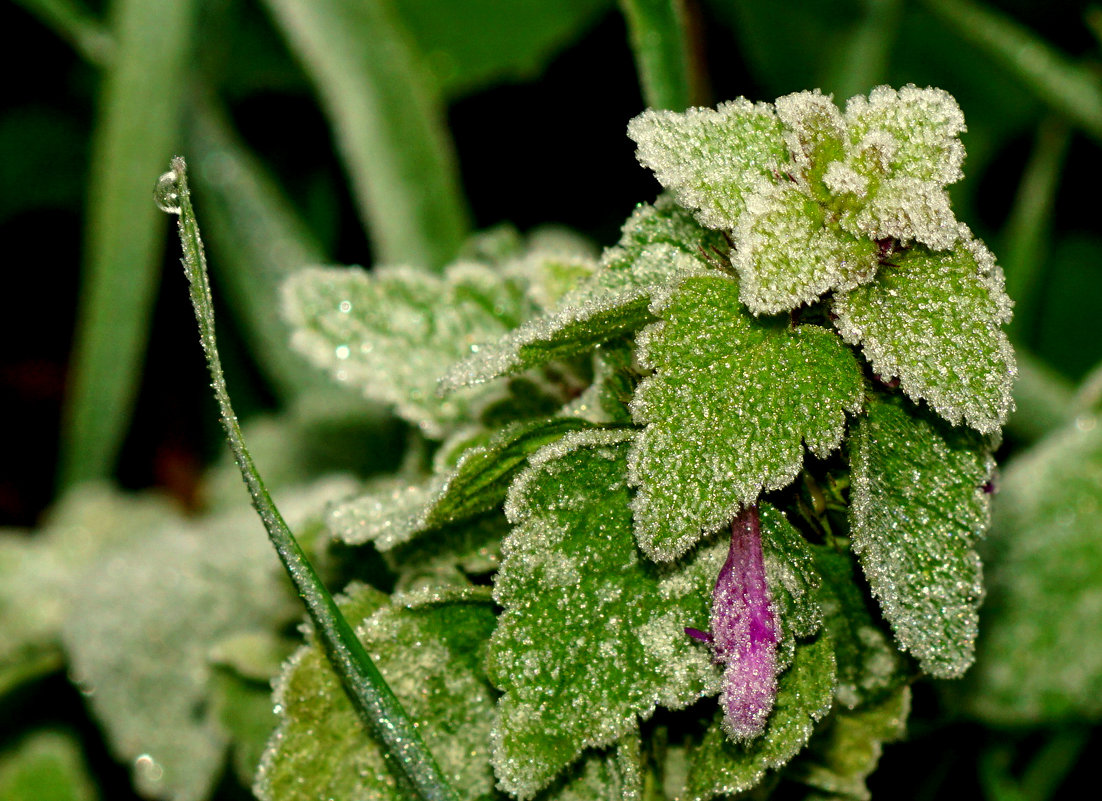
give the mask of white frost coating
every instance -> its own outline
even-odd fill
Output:
[[[719,105],[716,109],[692,108],[683,113],[649,110],[629,122],[628,134],[638,145],[637,157],[643,165],[653,170],[660,183],[674,193],[681,205],[694,209],[702,225],[718,229],[734,229],[743,210],[745,194],[756,178],[767,175],[787,159],[782,127],[771,104],[750,102],[743,97]]]
[[[572,249],[566,249],[572,239],[563,243],[563,249],[551,249],[555,242],[548,242],[548,249],[533,250],[524,255],[508,261],[502,266],[502,272],[507,276],[515,277],[525,285],[529,299],[539,308],[545,310],[553,310],[569,292],[595,272],[598,267],[598,261],[587,253],[579,253]]]
[[[887,178],[880,182],[865,203],[856,210],[844,213],[840,221],[843,228],[857,236],[863,235],[873,239],[896,239],[905,244],[917,241],[935,250],[948,250],[958,241],[960,234],[959,225],[952,210],[948,194],[940,185],[908,176]]]
[[[865,198],[868,192],[869,184],[869,179],[859,173],[851,166],[841,161],[833,161],[827,167],[823,176],[824,184],[830,192],[836,195],[851,194],[860,199]]]
[[[349,545],[375,544],[378,550],[385,551],[409,540],[423,528],[426,511],[441,494],[443,476],[422,485],[412,484],[407,479],[395,478],[384,479],[369,485],[367,491],[354,499],[335,506],[330,512],[327,523],[335,538]]]
[[[821,160],[823,149],[840,150],[845,132],[845,126],[842,116],[830,95],[823,95],[819,89],[786,95],[777,99],[775,103],[777,116],[787,126],[784,135],[785,141],[797,165],[804,171],[810,170],[815,162]]]

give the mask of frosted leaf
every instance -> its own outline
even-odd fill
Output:
[[[531,251],[523,256],[506,262],[503,268],[504,273],[521,281],[526,287],[527,295],[535,307],[545,310],[554,309],[568,293],[591,276],[598,266],[597,260],[591,255],[570,250],[548,250]]]
[[[822,622],[823,614],[817,599],[820,580],[810,545],[781,512],[770,504],[762,502],[759,506],[759,512],[765,573],[773,605],[778,614],[784,636],[779,669],[784,670],[791,663],[794,638],[807,638],[818,632]]]
[[[895,256],[890,264],[882,266],[874,282],[834,297],[833,310],[837,316],[836,327],[848,343],[860,344],[874,371],[886,380],[897,376],[902,390],[915,400],[925,399],[932,409],[954,425],[963,422],[983,433],[997,432],[1013,409],[1012,389],[1017,370],[1012,348],[1001,326],[1010,320],[1012,303],[1005,293],[1002,271],[980,241],[971,240],[948,253],[935,254],[918,247]]]
[[[877,767],[884,744],[900,740],[904,736],[910,709],[910,689],[904,687],[896,690],[879,703],[856,710],[838,710],[828,720],[824,729],[816,733],[808,747],[786,770],[786,777],[836,797],[858,801],[869,801],[871,796],[865,781]]]
[[[445,777],[462,801],[492,793],[494,781],[488,758],[490,727],[494,712],[494,695],[481,670],[486,644],[495,623],[492,605],[474,589],[449,589],[397,598],[388,604],[385,596],[368,587],[356,586],[340,604],[349,621],[359,621],[355,632],[410,717],[418,723],[418,730]],[[266,750],[253,789],[260,801],[313,801],[322,797],[346,801],[404,801],[409,797],[386,765],[382,747],[367,731],[314,638],[288,661],[273,694],[282,719]]]
[[[628,136],[638,144],[637,157],[642,164],[652,170],[663,187],[672,192],[682,206],[695,210],[701,223],[710,228],[733,230],[744,210],[747,195],[752,192],[760,179],[769,176],[789,159],[782,125],[770,103],[754,104],[743,98],[719,104],[716,109],[692,108],[683,113],[648,110],[628,123]]]
[[[635,372],[633,348],[627,342],[598,345],[593,357],[593,382],[575,399],[561,410],[564,415],[576,416],[596,424],[629,424],[632,418],[626,406],[635,391]]]
[[[653,319],[648,310],[653,293],[682,271],[711,268],[713,259],[725,264],[728,247],[722,236],[701,228],[687,211],[677,206],[667,197],[660,198],[653,207],[642,203],[624,225],[619,244],[606,250],[596,273],[562,298],[553,313],[529,321],[502,339],[452,368],[440,382],[441,391],[450,392],[551,361],[590,352],[598,345],[633,332]]]
[[[26,736],[14,744],[9,743],[0,757],[0,797],[7,801],[96,801],[99,797],[95,783],[84,761],[81,745],[74,735],[59,731],[41,730]]]
[[[504,500],[509,484],[525,464],[529,455],[566,434],[589,426],[585,419],[562,417],[516,423],[463,450],[452,468],[437,474],[422,485],[412,485],[403,479],[393,479],[377,484],[367,494],[336,506],[329,516],[329,525],[336,537],[351,545],[373,542],[379,550],[386,551],[421,534],[473,519],[497,508]]]
[[[942,678],[961,676],[973,660],[983,588],[980,558],[973,548],[989,524],[989,495],[984,489],[995,464],[975,435],[965,430],[952,430],[935,420],[927,420],[897,401],[871,400],[866,416],[859,419],[851,440],[852,475],[850,517],[852,543],[871,589],[902,648],[913,654],[927,673]]]
[[[826,456],[838,446],[844,433],[846,411],[857,412],[863,400],[863,380],[856,359],[838,337],[823,328],[804,324],[790,329],[786,321],[754,319],[739,304],[737,280],[716,274],[685,278],[652,308],[663,320],[639,335],[640,360],[656,372],[640,384],[631,405],[636,422],[647,426],[636,441],[630,457],[630,483],[640,489],[633,503],[639,545],[653,559],[670,560],[685,552],[696,540],[725,526],[741,506],[753,503],[761,492],[785,487],[802,466],[804,445],[817,456]]]
[[[630,431],[577,432],[540,451],[512,486],[505,508],[514,528],[504,545],[504,561],[495,581],[494,596],[504,610],[492,640],[487,663],[491,680],[505,693],[499,703],[499,722],[493,733],[493,762],[501,787],[523,799],[530,798],[589,748],[608,745],[635,728],[637,719],[649,717],[657,704],[677,709],[718,690],[718,675],[708,650],[685,634],[685,627],[701,628],[708,620],[710,591],[727,549],[721,544],[704,548],[681,564],[662,568],[638,557],[633,537],[626,479],[625,450]]]
[[[644,801],[644,783],[640,737],[637,729],[621,738],[615,746],[603,752],[589,755],[575,769],[538,796],[539,801]]]
[[[73,671],[103,729],[112,752],[120,760],[131,763],[135,783],[142,795],[174,801],[199,801],[208,797],[222,768],[229,737],[210,702],[213,667],[209,661],[211,645],[237,633],[277,628],[295,619],[300,612],[256,512],[244,505],[234,512],[194,522],[176,519],[94,559],[75,583],[62,635]],[[323,481],[314,487],[280,496],[280,507],[293,529],[307,521],[347,486]]]
[[[896,239],[906,243],[916,240],[935,250],[946,250],[954,246],[961,237],[961,228],[952,210],[947,192],[941,186],[907,176],[883,179],[868,192],[869,197],[863,204],[845,209],[839,220],[841,227],[853,235],[873,239]],[[838,185],[849,189],[849,185],[838,179],[840,173],[834,173]]]
[[[787,95],[777,99],[775,104],[777,116],[785,126],[784,138],[806,185],[813,187],[821,181],[828,167],[844,157],[845,125],[841,114],[831,97],[816,89]]]
[[[870,601],[862,590],[854,557],[848,552],[843,553],[827,547],[815,547],[814,552],[815,563],[821,582],[818,599],[822,610],[825,630],[833,645],[838,671],[837,699],[846,708],[853,709],[866,704],[877,704],[913,678],[918,673],[911,660],[898,650],[891,635],[878,610],[872,609]]]
[[[794,183],[773,184],[763,180],[756,193],[749,196],[735,236],[739,246],[731,262],[740,275],[740,298],[754,314],[774,314],[816,301],[825,292],[850,290],[873,279],[879,259],[879,247],[869,238],[858,239],[833,224],[820,204]]]
[[[828,638],[822,637],[797,646],[793,666],[779,678],[775,707],[761,736],[745,744],[733,743],[727,736],[718,717],[708,729],[701,744],[691,756],[687,786],[681,797],[687,801],[708,801],[714,797],[741,793],[758,785],[768,771],[783,767],[808,743],[816,722],[826,715],[833,703],[835,666]]]
[[[1102,465],[1102,417],[1085,413],[1064,429],[1055,432],[1005,465],[995,498],[992,534],[984,551],[988,569],[988,600],[984,604],[977,663],[970,675],[966,703],[972,713],[995,725],[1031,726],[1057,724],[1071,719],[1102,720]]]
[[[350,268],[307,268],[290,277],[283,287],[284,314],[293,329],[292,346],[340,382],[359,388],[368,398],[393,404],[400,417],[419,427],[428,437],[439,438],[459,423],[471,421],[487,392],[473,389],[441,399],[436,393],[436,381],[450,366],[522,323],[533,311],[521,282],[504,278],[495,271],[473,263],[457,263],[448,268],[443,277],[408,268],[379,268],[372,273]]]

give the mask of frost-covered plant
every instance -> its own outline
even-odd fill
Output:
[[[828,793],[860,797],[883,742],[901,735],[915,676],[959,677],[972,663],[982,582],[975,544],[988,524],[993,446],[1012,406],[1013,354],[1003,330],[1011,308],[992,254],[953,215],[945,187],[961,178],[963,114],[944,91],[909,86],[852,98],[843,112],[820,92],[800,92],[767,104],[737,100],[713,109],[643,113],[628,126],[641,160],[668,192],[634,210],[618,243],[598,257],[572,237],[482,238],[440,276],[408,268],[303,270],[287,283],[283,300],[297,349],[336,379],[390,405],[420,432],[432,457],[332,508],[328,525],[343,543],[377,547],[398,577],[394,595],[354,583],[339,603],[459,798],[628,799],[649,791],[694,800],[741,792],[782,775]],[[255,790],[264,801],[320,797],[399,799],[409,792],[378,742],[364,731],[319,645],[306,645],[287,664],[275,692],[282,721],[263,759]]]

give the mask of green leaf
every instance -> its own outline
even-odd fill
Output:
[[[847,342],[861,345],[875,372],[885,379],[899,377],[901,387],[913,400],[925,399],[931,408],[955,426],[963,421],[982,433],[997,433],[1013,408],[1012,391],[1016,369],[1013,350],[1001,327],[1010,319],[1012,305],[1003,288],[1003,277],[991,254],[980,241],[971,238],[949,253],[933,253],[917,247],[898,255],[882,267],[874,282],[835,297],[833,305],[837,328]]]
[[[593,381],[577,398],[563,408],[562,413],[575,416],[596,424],[631,424],[631,417],[627,405],[634,393],[637,375],[632,344],[626,341],[612,342],[597,346],[593,358]]]
[[[838,709],[828,720],[826,727],[812,738],[808,748],[786,771],[787,776],[820,791],[842,798],[868,801],[871,797],[865,781],[877,767],[884,744],[899,740],[904,736],[910,709],[910,689],[905,687],[897,690],[878,704],[851,711]]]
[[[585,758],[566,779],[561,780],[538,796],[539,801],[641,801],[644,797],[644,781],[640,738],[637,726],[633,731],[620,738],[616,745],[603,753],[593,754]]]
[[[755,193],[749,196],[735,235],[739,247],[732,261],[740,276],[740,298],[754,314],[772,314],[812,303],[829,290],[846,291],[868,282],[875,274],[879,259],[879,247],[869,238],[856,238],[829,221],[826,211],[806,189],[790,183],[775,185],[763,179]]]
[[[1102,620],[1097,611],[1102,591],[1102,550],[1098,547],[1102,539],[1102,420],[1096,415],[1083,415],[1070,425],[1053,434],[1005,465],[996,497],[992,535],[987,544],[989,598],[985,604],[976,668],[970,675],[967,702],[972,713],[996,725],[1040,725],[1076,719],[1102,719]]]
[[[226,670],[214,672],[212,690],[212,702],[218,721],[230,737],[231,765],[241,785],[247,787],[252,784],[267,743],[278,721],[273,708],[269,676],[262,682],[250,680]],[[272,676],[278,675],[278,668]]]
[[[816,722],[824,717],[831,707],[834,694],[835,665],[828,638],[821,637],[808,643],[797,645],[792,667],[778,678],[778,691],[774,708],[762,736],[747,743],[737,744],[729,739],[723,729],[722,716],[718,715],[708,729],[701,744],[691,756],[687,786],[682,796],[687,801],[707,801],[720,795],[741,793],[756,786],[769,770],[777,769],[789,762],[809,741]]]
[[[251,509],[239,506],[236,511],[200,522],[171,520],[93,561],[75,584],[62,634],[76,681],[89,688],[88,701],[103,727],[113,754],[133,765],[135,786],[145,795],[177,801],[198,801],[207,797],[220,771],[229,737],[208,702],[212,693],[211,645],[234,634],[284,625],[296,617],[295,606],[279,573],[278,563]],[[286,499],[293,521],[302,522],[331,500],[333,485],[324,483]]]
[[[517,423],[464,450],[452,470],[435,476],[424,486],[415,486],[396,479],[383,489],[342,504],[333,510],[329,518],[334,535],[352,545],[373,542],[380,551],[388,550],[423,533],[472,519],[494,510],[504,501],[509,485],[532,453],[570,432],[590,427],[584,419],[562,417]]]
[[[266,5],[314,84],[332,126],[338,150],[344,162],[362,218],[375,246],[375,262],[439,269],[455,256],[467,231],[467,211],[461,191],[458,169],[447,132],[442,101],[410,37],[403,29],[391,2],[356,2],[352,0],[267,0]]]
[[[636,423],[648,425],[637,441],[630,458],[631,484],[640,488],[633,504],[640,547],[654,559],[669,560],[683,553],[704,534],[715,532],[728,523],[740,507],[754,502],[761,492],[788,485],[802,466],[804,447],[823,458],[837,447],[844,433],[845,413],[859,411],[863,398],[862,376],[855,357],[835,334],[813,325],[788,326],[786,321],[754,319],[739,305],[737,280],[717,274],[689,276],[652,307],[664,319],[639,335],[640,361],[656,373],[641,383],[631,406]]]
[[[636,330],[654,319],[648,310],[653,293],[682,271],[702,269],[725,263],[729,247],[721,235],[702,229],[687,211],[677,206],[669,197],[660,197],[653,206],[641,204],[623,226],[621,240],[603,254],[599,268],[590,278],[565,295],[552,313],[529,321],[497,343],[482,349],[478,354],[453,367],[441,381],[442,390],[450,392],[551,361],[579,355]]]
[[[745,209],[746,195],[754,191],[759,181],[767,178],[789,160],[781,123],[770,103],[754,104],[743,98],[719,104],[716,109],[692,108],[683,113],[649,110],[629,122],[628,134],[638,145],[637,156],[642,165],[652,170],[663,187],[674,194],[679,204],[695,211],[700,222],[709,228],[735,230]]]
[[[96,801],[99,795],[82,757],[80,742],[71,734],[58,731],[39,731],[25,737],[13,746],[8,747],[0,758],[0,797],[8,801]]]
[[[488,758],[490,727],[493,719],[494,693],[481,672],[487,642],[495,622],[492,606],[470,589],[449,589],[392,600],[367,586],[352,587],[340,606],[348,619],[357,621],[356,634],[372,656],[389,685],[418,724],[418,729],[460,799],[475,799],[493,790],[493,777]],[[388,768],[380,744],[366,732],[319,645],[311,642],[292,656],[276,686],[275,699],[283,719],[266,752],[253,790],[261,801],[291,801],[333,797],[348,801],[406,801],[409,795]]]
[[[113,5],[114,58],[104,77],[92,153],[79,308],[63,422],[59,479],[62,486],[110,476],[131,421],[156,295],[163,246],[164,226],[151,197],[152,186],[177,141],[196,7],[194,0],[121,0]]]
[[[913,654],[926,672],[941,678],[959,676],[972,664],[978,627],[978,609],[983,593],[980,558],[973,548],[989,524],[989,494],[984,490],[995,463],[978,437],[965,430],[953,430],[899,402],[872,399],[866,417],[859,419],[852,437],[850,455],[852,470],[850,522],[853,547],[874,593],[902,648]]]
[[[806,638],[815,634],[821,626],[823,614],[816,597],[820,579],[811,548],[804,538],[788,521],[784,514],[768,503],[760,503],[759,508],[761,536],[767,583],[772,603],[779,616],[785,639],[782,645],[780,670],[785,669],[792,659],[794,638]]]
[[[381,268],[372,273],[348,268],[308,268],[297,273],[284,286],[284,311],[295,332],[291,344],[317,366],[328,370],[337,381],[357,387],[368,397],[394,405],[399,416],[420,428],[428,437],[439,438],[456,425],[471,421],[480,402],[485,402],[487,391],[470,390],[442,399],[436,395],[436,380],[453,364],[521,323],[532,311],[519,281],[504,279],[492,269],[471,263],[456,263],[441,277],[409,268]]]
[[[684,563],[664,569],[640,559],[633,538],[626,474],[626,432],[576,432],[539,452],[513,485],[505,508],[515,528],[504,544],[505,559],[495,581],[495,599],[505,608],[491,642],[487,661],[490,678],[505,694],[499,704],[499,722],[494,731],[493,762],[501,787],[523,799],[530,798],[587,749],[611,744],[653,712],[656,704],[678,709],[718,689],[718,673],[707,650],[684,634],[685,626],[701,627],[709,618],[711,590],[727,550],[722,543],[704,548]]]

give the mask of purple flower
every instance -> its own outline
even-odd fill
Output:
[[[758,507],[754,505],[742,509],[731,524],[731,543],[728,557],[718,576],[713,596],[711,633],[717,661],[725,666],[722,696],[725,729],[734,740],[749,740],[761,734],[774,704],[777,690],[777,646],[780,640],[779,626],[771,608],[771,601],[765,575]]]

